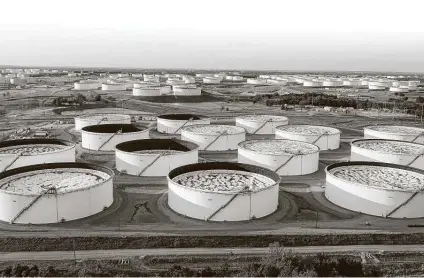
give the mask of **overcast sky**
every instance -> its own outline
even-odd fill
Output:
[[[220,0],[133,0],[74,0],[68,1],[28,0],[2,1],[0,8],[0,64],[7,65],[38,66],[132,67],[139,68],[192,68],[306,70],[332,70],[409,71],[424,72],[424,2],[419,0],[386,1],[382,0],[260,0],[256,1]]]

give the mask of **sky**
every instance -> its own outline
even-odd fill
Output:
[[[69,1],[31,0],[1,2],[0,31],[0,65],[79,67],[181,68],[316,71],[375,71],[424,72],[424,1],[416,0],[387,1],[381,0],[262,0],[255,1],[229,0],[132,0],[73,0]]]

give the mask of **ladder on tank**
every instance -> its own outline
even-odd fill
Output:
[[[330,132],[326,131],[324,132],[320,135],[319,136],[318,138],[314,140],[311,144],[315,144],[320,139],[324,136],[330,134],[328,133]]]
[[[227,134],[227,132],[225,131],[221,133],[214,138],[215,139],[211,141],[204,149],[205,151],[214,143],[222,136]]]
[[[274,172],[276,172],[278,175],[278,171],[285,166],[295,157],[299,156],[299,154],[295,154],[291,156],[290,156],[288,160],[287,160],[282,164],[275,169]]]
[[[119,130],[106,140],[105,142],[101,144],[97,151],[101,151],[99,150],[104,146],[115,136],[119,134],[122,134],[122,130],[123,129]]]
[[[17,215],[11,219],[10,223],[12,224],[26,211],[31,207],[43,196],[49,194],[57,194],[57,192],[56,188],[52,187],[53,188],[50,188],[38,195],[20,211],[19,211]]]
[[[23,153],[24,152],[19,152],[21,153],[18,153],[14,159],[1,171],[5,171],[8,170],[21,156],[22,158]]]
[[[175,134],[185,126],[191,121],[195,118],[193,117],[192,117],[185,122],[184,123],[184,124],[179,127],[173,134]]]
[[[420,157],[424,155],[424,153],[421,153],[417,155],[411,162],[406,165],[406,166],[410,166]]]
[[[391,215],[397,211],[402,207],[410,202],[418,193],[423,192],[421,191],[417,191],[415,192],[406,200],[393,209],[393,210],[386,214],[386,218],[391,216]]]
[[[162,153],[161,153],[152,160],[154,161],[152,161],[146,166],[142,169],[138,175],[139,176],[140,176],[149,168],[164,154]]]
[[[103,121],[107,121],[108,120],[107,117],[102,117],[99,122],[98,122],[94,125],[98,125]]]
[[[423,132],[419,134],[411,141],[413,143],[419,138],[422,136],[424,136],[424,132]]]
[[[246,186],[240,191],[234,194],[226,203],[221,206],[214,212],[209,216],[206,219],[206,221],[208,221],[221,211],[223,209],[229,205],[236,197],[243,193],[251,192],[250,191],[248,186]]]
[[[269,119],[266,121],[251,134],[255,134],[267,124],[267,123],[272,122],[272,119]]]

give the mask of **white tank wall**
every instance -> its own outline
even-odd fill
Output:
[[[363,148],[360,148],[354,145],[351,145],[351,154],[350,161],[373,161],[380,162],[389,163],[408,166],[418,168],[424,170],[424,154],[422,154],[416,159],[419,154],[412,155],[404,154],[396,154],[380,152]],[[412,162],[414,162],[410,165],[407,165]]]
[[[381,132],[369,129],[365,127],[364,130],[364,139],[384,139],[395,140],[411,142],[415,139],[414,143],[424,144],[424,134],[423,134],[417,138],[417,134],[399,134],[393,133]]]
[[[56,195],[52,194],[46,194],[39,198],[32,206],[16,219],[14,223],[28,224],[57,223],[63,218],[67,221],[83,218],[101,212],[105,207],[109,207],[113,202],[113,183],[111,178],[107,181],[98,185],[80,190]],[[0,189],[0,202],[1,206],[0,213],[0,220],[9,222],[37,196],[22,195],[14,194]]]
[[[238,143],[245,141],[245,133],[239,133],[237,134],[232,134],[222,135],[213,143],[206,149],[209,151],[219,151],[234,150],[238,149]],[[208,145],[218,137],[218,135],[210,135],[187,132],[184,128],[181,132],[181,139],[195,143],[199,146],[199,150],[205,150],[205,147]]]
[[[196,96],[201,95],[201,88],[181,88],[177,86],[174,86],[173,89],[174,95],[185,96]]]
[[[127,84],[123,84],[119,83],[121,84],[102,84],[102,90],[107,91],[111,90],[114,91],[125,91],[127,87]]]
[[[304,81],[303,84],[304,87],[322,87],[322,83],[317,81]]]
[[[168,178],[168,203],[169,207],[178,213],[185,216],[197,219],[205,220],[209,217],[222,206],[224,205],[233,197],[234,193],[223,194],[211,192],[205,192],[199,191],[189,188],[183,187],[177,184]],[[268,215],[274,212],[278,208],[279,184],[275,185],[264,190],[257,192],[240,194],[233,199],[226,207],[222,209],[213,217],[208,221],[238,221],[249,220],[253,218],[260,218]]]
[[[118,119],[110,119],[102,121],[99,123],[100,120],[95,119],[88,117],[85,118],[75,117],[75,129],[76,131],[80,130],[84,127],[87,126],[103,124],[131,124],[131,116],[125,115],[119,115],[123,116]],[[104,114],[105,118],[106,117],[111,114]]]
[[[253,84],[262,85],[267,83],[266,80],[262,79],[247,79],[247,84]]]
[[[172,91],[171,86],[163,86],[159,89],[161,89],[161,95],[168,95],[172,93]]]
[[[276,128],[277,126],[286,125],[288,124],[288,119],[279,121],[270,121],[265,123],[264,121],[254,121],[238,117],[236,117],[236,126],[243,127],[246,131],[246,132],[250,134],[255,132],[255,134],[273,134],[276,132]]]
[[[409,91],[409,88],[397,87],[392,87],[388,90],[391,92],[406,93],[410,92]]]
[[[326,198],[333,203],[339,206],[350,210],[372,215],[384,217],[401,204],[409,199],[413,192],[397,191],[392,191],[381,188],[382,189],[362,186],[358,184],[349,182],[335,177],[327,173],[325,193]],[[419,192],[413,199],[390,216],[390,218],[411,218],[424,217],[424,212],[422,209],[422,205],[424,201],[424,192]]]
[[[117,144],[128,141],[134,140],[145,139],[149,139],[149,129],[136,132],[129,132],[117,134],[113,133],[101,133],[89,132],[82,130],[82,147],[86,149],[95,150],[106,151],[114,151]],[[108,142],[104,144],[107,140]]]
[[[158,159],[150,166],[143,172],[141,176],[167,176],[170,171],[178,167],[183,166],[189,164],[193,164],[198,162],[198,149],[189,151],[175,154],[176,155],[170,155],[162,156]],[[144,154],[128,152],[121,151],[116,149],[115,153],[116,155],[116,169],[121,172],[125,171],[128,175],[134,175],[138,176],[141,170],[155,160],[158,154]]]
[[[159,87],[153,87],[149,88],[145,87],[146,88],[134,88],[133,91],[133,95],[136,96],[160,96],[161,94],[161,88]]]
[[[288,176],[295,175],[304,175],[312,173],[318,171],[319,163],[319,152],[308,154],[295,156],[292,158],[289,154],[279,155],[264,154],[238,147],[238,162],[241,163],[250,164],[260,166],[275,171],[282,165],[288,161],[288,163],[279,169],[277,172],[280,175]]]
[[[305,142],[312,143],[320,148],[320,150],[331,150],[338,149],[340,146],[340,133],[336,134],[323,135],[318,140],[319,135],[315,134],[311,135],[305,134],[295,134],[286,132],[279,130],[277,130],[275,134],[276,134],[275,138],[278,139],[286,139]],[[314,141],[317,140],[316,142]]]
[[[77,90],[96,90],[100,88],[100,83],[74,83],[74,89]]]
[[[203,83],[208,84],[217,84],[221,83],[221,78],[203,78]]]
[[[186,126],[201,124],[210,124],[210,118],[207,118],[195,120],[186,121],[188,120],[173,120],[157,118],[157,131],[162,133],[173,134],[181,134],[181,128],[183,125]]]
[[[48,163],[71,162],[75,162],[75,145],[73,146],[67,146],[66,149],[58,150],[54,152],[47,153],[43,153],[32,155],[27,155],[21,156],[16,160],[17,155],[0,154],[0,172],[7,170],[9,170],[20,167],[39,164]]]
[[[386,88],[385,86],[371,85],[369,83],[368,88],[370,90],[385,90]]]

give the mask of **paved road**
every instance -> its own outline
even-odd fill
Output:
[[[78,259],[98,259],[154,255],[158,256],[163,255],[223,255],[232,253],[237,254],[264,254],[268,252],[268,248],[190,248],[160,249],[130,249],[108,250],[95,250],[75,251],[75,257]],[[318,253],[322,252],[326,253],[343,252],[378,252],[382,251],[391,252],[399,252],[403,251],[414,252],[424,252],[424,245],[351,245],[349,246],[314,246],[285,248],[294,252],[303,253]],[[52,251],[50,252],[9,252],[11,253],[0,252],[0,261],[31,260],[74,260],[74,251]]]

